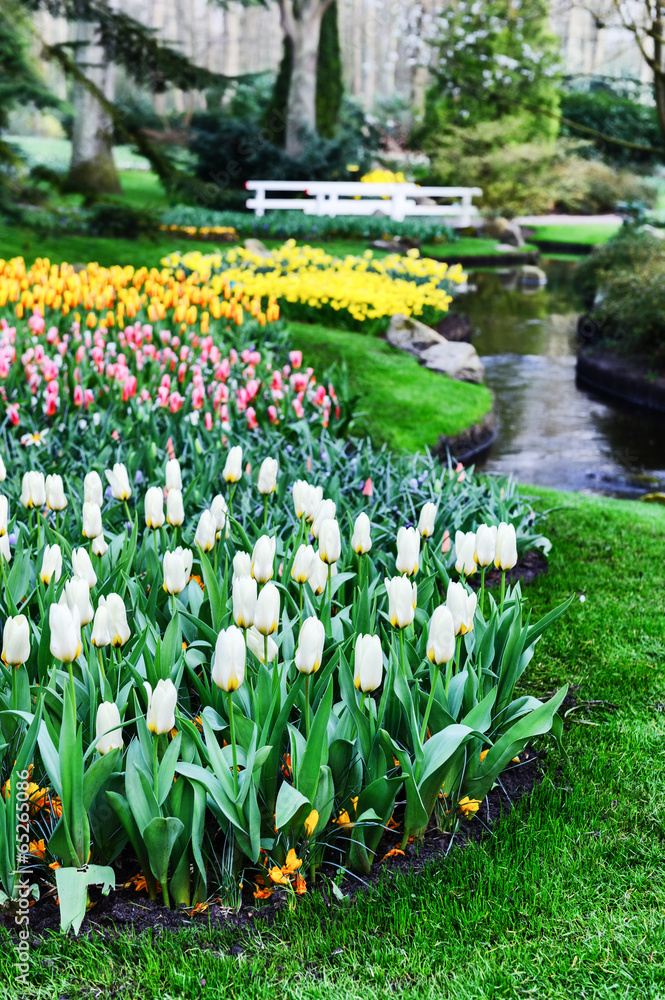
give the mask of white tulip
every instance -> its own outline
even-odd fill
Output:
[[[0,458],[0,482],[3,482],[6,478],[7,472],[6,474],[6,469],[4,461],[1,455]]]
[[[477,567],[475,559],[476,545],[476,537],[474,532],[465,532],[457,531],[455,538],[455,552],[456,560],[455,567],[458,573],[469,576],[475,573]]]
[[[271,582],[265,584],[258,595],[254,616],[254,626],[263,636],[270,635],[276,631],[279,623],[280,611],[280,598],[278,588]]]
[[[96,718],[96,736],[97,740],[96,747],[99,753],[103,755],[114,749],[123,749],[123,742],[120,713],[115,703],[111,702],[102,702],[98,708]]]
[[[27,617],[22,614],[6,619],[3,633],[2,658],[5,665],[17,666],[26,662],[30,655],[30,627]]]
[[[6,534],[0,536],[0,557],[4,559],[8,564],[11,560],[11,551],[9,541],[9,536]]]
[[[355,659],[354,686],[363,693],[369,693],[375,691],[381,685],[383,668],[383,655],[379,635],[359,634],[356,639],[355,646]]]
[[[273,578],[273,564],[276,548],[276,538],[273,536],[261,535],[255,544],[252,555],[251,570],[252,575],[258,583],[265,583]]]
[[[315,594],[319,595],[323,593],[327,583],[329,567],[320,557],[317,552],[314,561],[313,569],[309,580],[309,584]],[[335,576],[337,572],[336,566],[333,563],[330,568],[331,570],[331,576]]]
[[[252,572],[251,567],[252,558],[249,554],[241,551],[236,553],[233,559],[233,573],[234,577],[250,577]]]
[[[228,515],[228,507],[225,499],[221,494],[217,494],[213,499],[210,507],[210,511],[215,523],[216,532],[216,536],[219,540],[223,531],[225,534],[225,538],[229,539],[230,529],[230,525]]]
[[[271,494],[275,491],[278,472],[278,461],[274,458],[269,457],[264,459],[259,470],[258,483],[258,488],[259,492],[265,495]]]
[[[103,530],[101,513],[101,509],[99,505],[92,502],[84,501],[82,512],[82,533],[85,538],[93,539],[101,535]]]
[[[295,666],[300,673],[310,675],[318,671],[321,665],[325,640],[325,629],[322,623],[316,617],[312,616],[305,619],[301,627],[295,657]]]
[[[324,563],[329,564],[335,563],[339,559],[341,552],[341,540],[338,522],[334,519],[328,518],[320,523],[319,540],[319,556]]]
[[[446,605],[440,605],[434,611],[430,621],[427,645],[427,655],[431,662],[438,665],[446,663],[454,657],[456,648],[456,636],[453,616]]]
[[[307,501],[311,487],[305,480],[297,480],[293,482],[292,493],[295,514],[300,519],[304,515],[307,505]]]
[[[59,602],[61,606],[66,604],[72,612],[76,608],[78,612],[80,625],[85,625],[92,621],[94,616],[94,611],[90,599],[90,590],[86,580],[75,575],[72,579],[67,581]]]
[[[174,458],[167,461],[165,473],[165,482],[167,491],[169,492],[175,489],[182,492],[182,482],[180,466],[178,460]]]
[[[98,472],[92,470],[84,477],[84,502],[97,504],[100,508],[103,503],[104,495],[103,484]]]
[[[24,473],[22,480],[21,503],[27,508],[41,508],[46,502],[46,490],[45,481],[43,473],[35,471],[29,471]]]
[[[56,543],[51,546],[47,544],[44,550],[40,575],[42,582],[47,586],[50,582],[53,576],[55,584],[60,580],[62,572],[62,556],[60,546]]]
[[[50,642],[50,652],[56,659],[67,663],[76,661],[82,650],[79,613],[76,607],[72,610],[67,605],[51,604],[49,610]]]
[[[371,528],[370,520],[368,516],[365,512],[361,512],[355,520],[353,533],[351,543],[353,550],[358,554],[366,554],[371,550],[372,544],[370,532]]]
[[[74,575],[85,580],[89,588],[95,587],[97,581],[97,577],[86,549],[80,547],[72,550],[72,569]]]
[[[0,536],[7,534],[8,529],[9,511],[9,504],[8,499],[5,495],[0,495]]]
[[[456,635],[462,635],[472,630],[477,602],[476,593],[469,594],[463,584],[450,580],[447,591],[446,604],[452,616]]]
[[[437,508],[433,502],[426,502],[421,511],[418,524],[418,531],[422,537],[429,537],[434,533]]]
[[[252,577],[234,577],[232,587],[233,615],[236,625],[242,628],[249,628],[254,622],[257,598],[257,582]]]
[[[146,721],[150,732],[157,735],[168,733],[175,727],[175,708],[177,701],[177,690],[171,680],[159,680],[154,692],[148,682],[144,682],[144,686],[148,695],[148,707],[146,715]]]
[[[246,658],[246,648],[244,636],[241,628],[232,625],[219,632],[215,648],[215,655],[212,676],[214,683],[223,691],[230,693],[238,689],[244,681]]]
[[[103,556],[107,551],[109,547],[101,533],[93,539],[91,547],[94,555],[99,556]]]
[[[481,524],[477,529],[476,534],[476,540],[475,559],[480,567],[485,568],[493,563],[495,556],[496,548],[497,528],[495,525],[489,526],[485,524]]]
[[[416,585],[411,583],[404,575],[384,580],[389,600],[389,616],[392,626],[398,628],[404,628],[413,622],[415,614],[415,604],[417,597]]]
[[[418,566],[420,546],[420,536],[416,528],[403,526],[399,528],[397,535],[397,549],[396,564],[397,572],[409,576],[415,575],[418,570]]]
[[[146,528],[154,530],[159,529],[163,525],[165,520],[163,492],[161,487],[154,486],[149,488],[145,494],[144,501],[144,505]]]
[[[171,488],[167,494],[166,507],[166,518],[170,526],[175,527],[182,525],[184,518],[184,508],[182,492],[175,488]]]
[[[128,473],[124,464],[120,463],[115,463],[112,470],[105,470],[105,476],[111,488],[112,494],[114,498],[121,501],[125,501],[133,494],[129,482]]]
[[[495,568],[505,571],[512,569],[517,562],[516,532],[513,525],[501,521],[497,530],[495,560]]]
[[[296,583],[301,585],[309,580],[314,570],[315,565],[315,561],[318,557],[314,549],[311,545],[301,544],[296,552],[291,571],[291,577]]]
[[[111,637],[111,642],[114,647],[123,645],[130,638],[131,632],[127,620],[127,614],[125,605],[119,594],[111,592],[106,596],[106,605],[108,617],[108,624]]]
[[[195,542],[204,552],[208,552],[214,548],[216,539],[216,526],[214,517],[209,510],[204,510],[200,516],[195,535]]]
[[[62,476],[53,474],[46,476],[45,484],[46,492],[46,502],[48,507],[54,511],[64,510],[67,505],[67,500],[64,491]]]
[[[223,477],[227,483],[236,483],[242,478],[242,450],[241,446],[235,446],[230,449],[228,454],[223,472]]]
[[[265,638],[254,626],[246,632],[247,640],[247,648],[263,663],[265,663]],[[278,655],[278,649],[277,645],[273,639],[268,636],[268,662],[272,663]]]
[[[108,611],[106,605],[106,601],[104,597],[100,597],[94,618],[91,639],[92,645],[99,649],[111,644],[111,636],[109,626]]]
[[[181,593],[189,582],[193,561],[193,555],[191,551],[178,546],[174,551],[165,553],[163,559],[163,570],[164,578],[163,587],[166,592],[172,595]]]
[[[312,521],[311,532],[314,538],[319,538],[320,530],[322,523],[328,519],[335,519],[336,513],[336,505],[334,501],[330,499],[326,499],[320,501],[317,507]]]

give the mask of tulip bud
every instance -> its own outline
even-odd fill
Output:
[[[318,553],[316,553],[312,572],[308,582],[313,591],[317,595],[322,594],[326,586],[328,577],[328,572],[329,568],[327,564],[323,562]],[[336,575],[337,571],[335,564],[331,564],[332,576]]]
[[[252,577],[234,577],[232,586],[233,616],[237,626],[245,629],[251,627],[254,621],[257,598],[257,582]]]
[[[278,463],[277,459],[269,457],[263,461],[259,471],[258,482],[258,488],[259,492],[265,495],[271,494],[275,491],[278,472]]]
[[[317,810],[313,809],[304,821],[304,831],[307,838],[311,837],[319,821],[319,814]]]
[[[8,530],[9,508],[8,498],[4,495],[0,495],[0,536],[6,535]]]
[[[6,469],[4,461],[0,455],[0,482],[3,482],[6,478]]]
[[[318,558],[317,554],[311,545],[301,544],[296,552],[291,571],[291,576],[294,581],[301,585],[309,580],[314,570],[315,562]]]
[[[150,732],[157,735],[168,733],[175,727],[175,716],[174,712],[177,701],[177,691],[172,680],[159,680],[154,692],[148,682],[144,682],[144,686],[148,695],[148,707],[146,715],[146,721]]]
[[[258,595],[254,615],[254,626],[264,636],[270,635],[276,631],[279,623],[280,609],[280,600],[278,588],[272,583],[266,583]]]
[[[44,477],[43,473],[35,471],[29,471],[24,473],[22,480],[21,502],[23,506],[29,509],[42,507],[46,502],[46,490]]]
[[[434,532],[437,509],[436,505],[431,502],[426,502],[421,511],[418,524],[418,531],[422,537],[430,537]]]
[[[414,585],[404,575],[384,580],[389,600],[389,617],[393,627],[404,628],[413,622],[415,614],[415,603],[417,592]]]
[[[484,568],[492,564],[495,558],[496,546],[497,528],[495,525],[489,526],[485,524],[480,524],[476,532],[476,538],[475,559],[478,565]]]
[[[318,505],[312,521],[311,531],[314,538],[319,538],[320,528],[323,522],[328,519],[335,519],[336,513],[336,504],[332,499],[321,500]]]
[[[11,551],[9,543],[9,537],[6,533],[5,535],[0,535],[0,557],[8,563],[11,561]]]
[[[233,560],[233,571],[234,577],[251,577],[251,556],[245,552],[237,552]]]
[[[448,529],[445,529],[442,541],[441,550],[442,554],[446,554],[450,551],[451,547],[451,543],[450,534]]]
[[[247,640],[247,648],[263,663],[265,663],[265,639],[254,626],[246,632]],[[268,662],[272,663],[278,655],[278,649],[277,645],[272,638],[268,637]]]
[[[293,482],[292,493],[294,508],[297,518],[301,519],[305,511],[305,497],[309,490],[309,484],[304,480],[297,480]]]
[[[457,531],[455,538],[455,550],[456,560],[455,567],[458,573],[468,576],[472,575],[476,570],[475,554],[476,548],[476,537],[474,532],[465,532]]]
[[[178,546],[173,552],[165,552],[163,559],[163,568],[164,580],[163,587],[166,592],[172,595],[181,593],[189,582],[193,560],[193,556],[191,551]]]
[[[101,478],[97,471],[92,471],[84,477],[84,502],[89,503],[93,503],[100,507],[103,505],[103,486]]]
[[[182,492],[182,482],[180,466],[178,460],[174,458],[167,461],[165,473],[165,478],[166,488],[168,492],[175,490]]]
[[[62,477],[54,474],[46,476],[45,486],[46,492],[46,502],[48,507],[54,511],[59,511],[65,509],[67,502],[64,492]]]
[[[311,486],[306,480],[296,480],[293,485],[292,493],[295,513],[299,519],[304,516],[310,523],[313,519],[314,515],[323,495],[323,488]]]
[[[108,616],[109,631],[111,636],[111,642],[114,647],[123,645],[130,638],[131,632],[127,620],[127,615],[125,605],[119,594],[111,592],[106,596],[106,605]]]
[[[276,538],[273,536],[261,535],[255,544],[252,555],[251,570],[252,575],[258,583],[265,583],[273,578],[273,564],[276,548]]]
[[[132,494],[127,471],[125,465],[121,463],[115,463],[112,470],[105,470],[105,475],[110,486],[114,498],[121,501],[127,500]]]
[[[427,644],[427,655],[431,662],[438,665],[446,663],[454,657],[456,648],[456,639],[454,622],[452,614],[446,605],[440,605],[434,610],[430,623]]]
[[[40,575],[42,582],[47,586],[50,582],[53,576],[56,583],[60,580],[62,571],[62,558],[60,546],[56,543],[51,546],[47,544],[44,550]]]
[[[331,518],[327,518],[320,524],[319,541],[319,555],[322,561],[329,565],[336,562],[339,558],[341,553],[341,541],[338,521]]]
[[[242,450],[241,446],[235,446],[230,449],[228,454],[223,472],[223,477],[227,483],[236,483],[242,478]]]
[[[76,661],[82,650],[79,612],[76,606],[72,609],[66,604],[51,604],[49,610],[50,642],[50,652],[55,658],[67,663]]]
[[[5,665],[17,666],[26,662],[30,655],[30,629],[27,617],[22,614],[6,619],[3,635],[2,658]]]
[[[368,516],[365,512],[361,512],[355,520],[353,533],[351,543],[353,550],[358,554],[367,554],[371,549],[372,544],[370,533],[371,524]]]
[[[354,686],[363,693],[369,693],[375,691],[382,683],[383,657],[380,639],[377,635],[368,635],[359,634],[356,639],[355,646],[355,661]]]
[[[114,702],[102,702],[98,708],[96,718],[96,732],[97,742],[96,747],[99,753],[103,755],[114,749],[123,749],[122,731],[121,726],[121,720],[119,710]]]
[[[447,591],[446,604],[452,616],[456,636],[465,634],[473,629],[473,623],[477,602],[476,593],[469,594],[463,584],[450,580]]]
[[[398,531],[397,538],[397,551],[396,564],[397,572],[411,576],[417,573],[420,547],[420,536],[415,528],[402,526]]]
[[[93,539],[91,547],[94,555],[98,556],[102,556],[105,554],[109,547],[101,533]]]
[[[87,624],[94,619],[94,611],[90,599],[90,590],[87,581],[75,575],[72,579],[66,582],[64,590],[60,598],[60,605],[67,605],[70,610],[78,609],[79,621],[82,626]]]
[[[229,539],[230,527],[228,515],[228,507],[225,499],[220,493],[213,498],[210,508],[210,511],[215,523],[216,537],[218,540],[221,536],[221,532],[225,532],[225,538]]]
[[[92,502],[84,501],[82,512],[82,533],[85,538],[93,539],[101,535],[103,530],[101,513],[101,509],[99,505]]]
[[[315,673],[320,668],[325,640],[325,629],[322,623],[316,617],[312,616],[305,619],[301,627],[295,657],[295,666],[299,672],[308,675]]]
[[[238,689],[243,683],[245,674],[246,652],[245,638],[241,629],[233,625],[219,632],[216,644],[214,664],[212,672],[212,678],[215,684],[226,693],[230,693]]]
[[[517,561],[516,532],[513,525],[502,522],[498,525],[496,540],[496,549],[494,562],[496,568],[505,571],[512,569],[515,565]]]
[[[160,528],[164,523],[165,519],[164,509],[163,494],[161,487],[151,487],[147,490],[144,498],[145,520],[147,528],[155,530]]]
[[[215,519],[209,510],[204,510],[200,516],[195,535],[195,543],[205,552],[211,551],[214,547],[216,539],[216,530]]]
[[[102,648],[111,644],[111,636],[109,626],[108,611],[106,605],[106,601],[104,597],[100,597],[97,609],[95,613],[93,624],[91,640],[93,646],[97,648]]]
[[[180,490],[173,488],[168,491],[166,503],[166,518],[170,526],[175,527],[182,525],[184,518],[184,507],[182,494]]]
[[[80,547],[72,550],[72,566],[73,574],[78,577],[85,580],[89,588],[94,587],[97,581],[97,577],[86,549]]]

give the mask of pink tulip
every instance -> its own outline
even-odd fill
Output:
[[[293,368],[298,369],[302,366],[302,352],[297,350],[289,351],[289,359]]]

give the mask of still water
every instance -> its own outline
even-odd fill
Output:
[[[520,288],[515,272],[470,274],[469,283],[474,289],[458,301],[457,308],[471,317],[474,327],[473,342],[485,365],[487,383],[494,393],[499,422],[499,433],[482,468],[490,472],[513,473],[519,481],[563,489],[635,498],[649,491],[665,489],[665,416],[619,403],[576,385],[575,364],[577,347],[576,324],[581,307],[573,287],[574,262],[544,261],[549,283],[544,289]]]

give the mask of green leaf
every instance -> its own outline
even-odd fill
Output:
[[[311,802],[316,794],[320,767],[328,761],[328,743],[327,730],[332,708],[333,688],[330,680],[314,717],[309,737],[295,777],[296,786],[306,799]]]
[[[71,926],[77,936],[86,911],[88,885],[101,885],[103,894],[107,896],[111,889],[115,888],[115,872],[110,866],[87,865],[80,869],[69,867],[61,867],[56,870],[56,884],[59,900],[61,932],[66,933]]]
[[[275,824],[278,830],[284,830],[293,818],[297,816],[297,825],[305,808],[310,812],[312,807],[309,800],[299,791],[285,780],[280,787],[277,797],[276,803]]]
[[[143,837],[149,856],[151,869],[156,879],[161,883],[164,892],[168,882],[168,869],[171,853],[178,837],[184,828],[183,823],[175,817],[165,817],[157,816],[146,827],[143,832]]]

